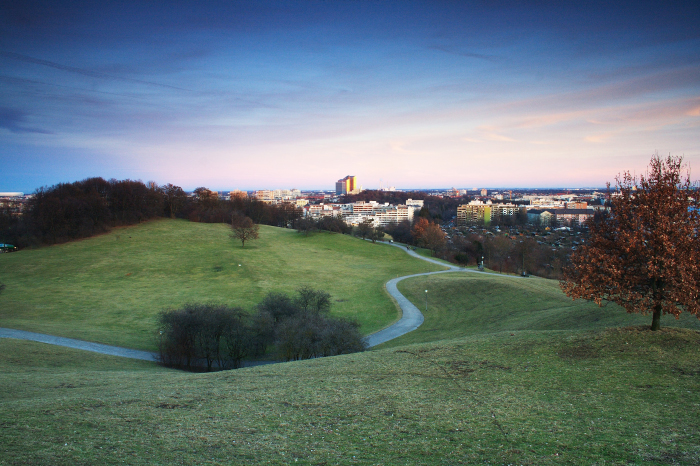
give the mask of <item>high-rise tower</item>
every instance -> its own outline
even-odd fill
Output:
[[[357,185],[356,176],[347,176],[336,182],[336,195],[340,195],[351,194],[359,192],[359,186]]]

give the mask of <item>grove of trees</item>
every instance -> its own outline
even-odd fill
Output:
[[[700,317],[700,192],[697,185],[690,182],[689,171],[680,157],[661,158],[657,155],[652,158],[646,175],[637,178],[626,172],[616,178],[616,191],[611,198],[611,210],[602,212],[589,222],[589,242],[572,254],[570,264],[566,269],[562,289],[569,297],[592,300],[600,305],[604,300],[616,303],[631,313],[652,314],[651,330],[659,330],[661,314],[671,314],[677,318],[684,311]]]
[[[170,184],[159,186],[154,182],[143,183],[142,181],[89,178],[75,183],[64,183],[37,189],[20,216],[8,209],[0,210],[0,243],[9,243],[22,248],[32,245],[53,244],[91,236],[105,232],[115,226],[130,225],[158,217],[183,218],[193,221],[212,223],[229,223],[234,216],[248,217],[256,224],[264,224],[282,227],[292,227],[294,221],[301,216],[301,210],[292,204],[269,205],[250,198],[226,200],[219,199],[218,193],[202,187],[196,189],[190,198],[180,187]]]
[[[264,357],[287,361],[345,354],[364,350],[366,346],[357,323],[340,318],[330,316],[331,300],[327,292],[302,286],[293,296],[277,292],[268,293],[250,314],[240,308],[214,304],[188,304],[179,309],[163,311],[159,317],[158,341],[160,358],[164,365],[192,370],[220,370],[240,367],[244,359]]]

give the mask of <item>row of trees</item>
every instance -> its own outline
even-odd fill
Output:
[[[0,212],[0,241],[10,243],[22,247],[32,244],[51,244],[102,233],[113,226],[131,224],[162,215],[164,211],[164,197],[160,187],[153,183],[145,184],[139,181],[123,180],[105,180],[101,178],[91,178],[74,183],[65,183],[38,189],[30,200],[21,216]]]
[[[485,236],[477,234],[468,234],[464,236],[455,235],[449,247],[444,251],[444,258],[453,262],[463,265],[477,265],[483,261],[485,267],[503,273],[513,273],[517,274],[526,273],[546,278],[559,279],[563,278],[563,268],[566,264],[571,250],[567,248],[554,248],[547,244],[539,244],[535,239],[527,237],[517,237],[511,238],[503,235]]]
[[[361,351],[367,347],[356,323],[343,319],[329,316],[331,301],[329,293],[302,286],[293,297],[283,293],[272,292],[266,295],[251,314],[241,308],[212,304],[190,304],[178,309],[165,311],[160,314],[158,340],[160,359],[164,365],[192,370],[205,370],[239,368],[245,358],[270,357],[287,361],[337,355]]]
[[[40,244],[53,244],[103,233],[115,226],[132,224],[158,217],[185,218],[193,221],[230,223],[237,217],[248,217],[256,224],[265,224],[282,227],[290,227],[301,215],[301,210],[290,204],[269,205],[254,199],[236,198],[229,200],[219,199],[218,193],[202,187],[196,189],[193,196],[188,196],[180,187],[170,184],[160,186],[154,182],[143,183],[142,181],[89,178],[75,183],[64,183],[37,189],[20,216],[8,208],[0,211],[0,242],[22,247]]]

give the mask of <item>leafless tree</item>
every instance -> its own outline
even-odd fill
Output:
[[[247,240],[257,239],[259,236],[259,227],[248,217],[238,215],[234,215],[232,221],[232,238],[239,239],[242,243],[242,247],[244,247]]]

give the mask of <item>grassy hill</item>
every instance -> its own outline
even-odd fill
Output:
[[[173,220],[159,220],[132,227],[117,229],[106,235],[55,246],[0,255],[0,281],[8,285],[0,300],[0,326],[40,332],[141,349],[154,349],[155,318],[160,310],[190,302],[217,302],[251,309],[269,291],[292,292],[300,286],[307,285],[327,291],[333,296],[333,314],[359,320],[363,333],[370,333],[384,327],[397,318],[397,310],[382,285],[398,275],[437,270],[441,267],[409,257],[400,250],[342,235],[322,233],[306,236],[291,230],[261,226],[259,240],[249,242],[242,249],[240,242],[229,238],[229,228],[223,224],[204,224]]]
[[[700,460],[700,382],[699,333],[688,330],[666,329],[654,334],[633,328],[578,332],[520,332],[471,337],[344,356],[206,374],[181,373],[156,366],[32,343],[0,340],[0,445],[0,464],[538,464],[698,464]]]
[[[651,315],[628,314],[620,306],[610,303],[600,307],[594,303],[582,300],[573,301],[562,293],[558,281],[532,277],[526,278],[474,273],[451,273],[407,279],[399,282],[398,289],[421,309],[425,317],[425,323],[415,331],[386,343],[386,347],[462,337],[466,335],[481,335],[506,331],[533,330],[584,330],[636,325],[651,325]],[[700,331],[700,320],[684,312],[678,321],[672,316],[662,316],[662,326],[683,327]],[[428,289],[428,311],[425,311],[425,293]]]
[[[649,324],[650,317],[631,316],[611,305],[603,308],[564,297],[555,281],[457,273],[404,280],[398,287],[424,310],[426,288],[429,293],[425,324],[417,330],[374,351],[337,357],[264,366],[210,374],[184,373],[150,364],[27,342],[0,338],[0,464],[522,464],[541,465],[582,464],[697,465],[700,461],[700,336],[697,319],[662,318],[662,331],[651,333],[638,324]],[[293,249],[325,248],[346,251],[356,246],[333,242],[344,237],[325,235],[306,238],[292,234],[281,238]],[[353,241],[372,258],[399,249]],[[276,288],[273,279],[289,279],[282,271],[259,289]],[[265,235],[289,232],[266,228]],[[347,298],[364,299],[356,289]],[[262,237],[256,251],[266,250]]]

